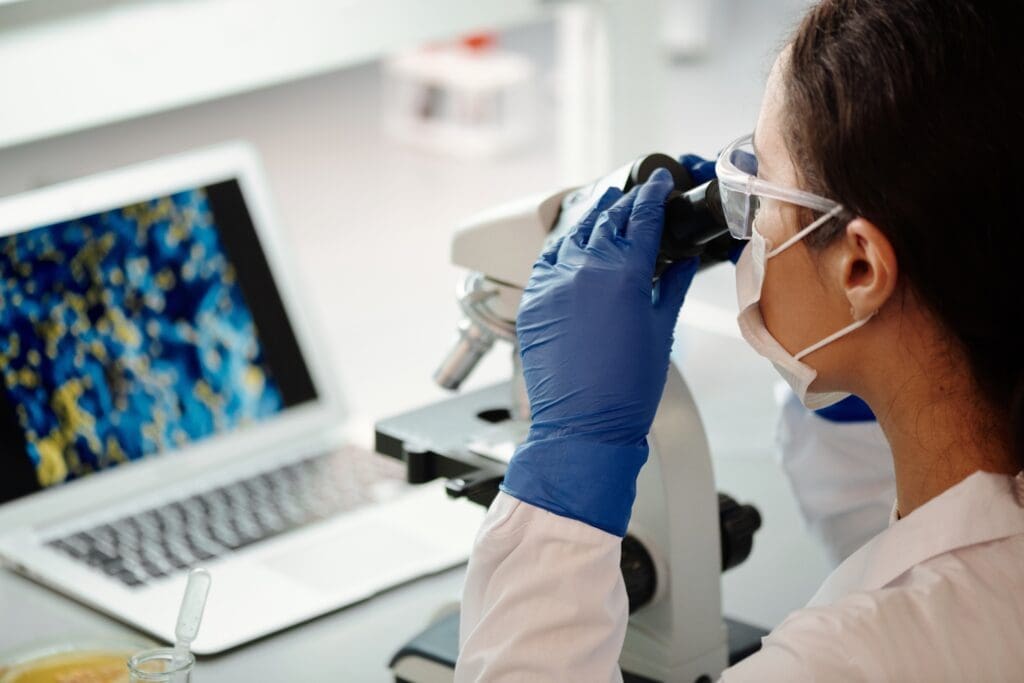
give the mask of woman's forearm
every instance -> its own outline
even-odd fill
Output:
[[[460,629],[460,653],[455,679],[457,683],[473,681],[622,681],[618,663],[628,619],[627,599],[619,565],[621,538],[583,523],[548,512],[503,493],[494,501],[478,536],[469,565],[463,599]]]

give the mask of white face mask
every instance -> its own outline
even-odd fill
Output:
[[[764,236],[754,227],[751,234],[751,245],[744,250],[736,266],[737,292],[739,308],[738,323],[742,335],[755,351],[772,362],[775,368],[787,382],[806,407],[813,410],[824,408],[848,397],[850,393],[836,392],[809,392],[808,388],[817,376],[817,371],[804,363],[800,359],[859,328],[868,322],[874,313],[857,321],[794,355],[790,354],[769,332],[764,322],[759,306],[767,261],[799,241],[839,213],[843,208],[837,207],[809,225],[777,248],[772,249]]]

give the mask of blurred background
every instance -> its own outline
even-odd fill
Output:
[[[348,409],[369,445],[375,420],[445,397],[430,375],[451,344],[460,314],[453,293],[460,271],[449,260],[450,239],[461,222],[476,212],[525,195],[585,182],[646,152],[708,156],[755,125],[763,84],[775,55],[808,3],[803,0],[651,0],[605,3],[622,17],[597,26],[585,2],[542,2],[538,0],[429,0],[242,2],[235,0],[0,0],[0,196],[227,140],[249,140],[262,157],[280,221],[293,249],[313,315],[327,342]],[[738,336],[732,265],[719,265],[699,276],[683,309],[675,352],[706,423],[719,489],[758,506],[765,521],[748,562],[723,576],[726,613],[769,628],[808,599],[829,570],[824,554],[807,534],[775,456],[776,374]],[[469,389],[508,377],[510,353],[492,352],[466,385]],[[1,616],[2,632],[11,630],[10,616]]]

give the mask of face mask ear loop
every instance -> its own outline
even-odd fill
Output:
[[[819,227],[839,214],[844,208],[840,205],[837,206],[810,224],[767,254],[765,258],[772,258],[790,247],[801,240]]]
[[[798,353],[793,357],[797,360],[801,360],[804,357],[846,335],[866,324],[876,313],[872,313],[864,318],[856,321]]]

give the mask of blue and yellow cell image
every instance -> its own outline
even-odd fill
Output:
[[[24,440],[24,454],[2,448],[5,457],[28,457],[42,488],[186,444],[273,415],[283,408],[282,394],[273,378],[235,270],[224,249],[205,189],[197,189],[0,238],[0,365],[2,398]]]

